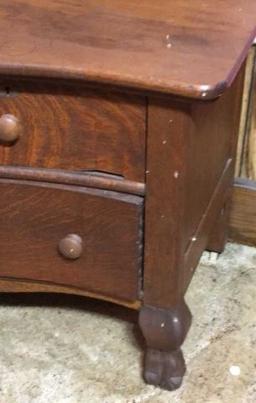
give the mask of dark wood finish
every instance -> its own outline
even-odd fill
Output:
[[[0,177],[12,179],[21,179],[30,180],[55,183],[70,184],[81,186],[117,191],[124,193],[129,193],[139,195],[145,195],[145,184],[143,183],[125,180],[121,176],[91,171],[85,172],[72,172],[52,169],[48,170],[40,168],[17,167],[9,166],[0,166]]]
[[[165,308],[172,307],[183,296],[203,251],[207,246],[210,235],[221,211],[227,201],[227,193],[232,185],[234,165],[234,152],[238,130],[244,69],[240,73],[233,85],[221,98],[213,102],[199,103],[185,103],[150,97],[148,114],[147,167],[145,222],[144,298],[145,304]]]
[[[193,238],[197,237],[196,232],[200,222],[204,214],[217,187],[221,177],[224,179],[224,173],[227,167],[227,163],[231,158],[231,170],[229,180],[226,184],[226,190],[231,187],[233,180],[233,174],[235,159],[235,153],[240,120],[241,100],[244,77],[244,65],[231,88],[221,97],[216,102],[196,103],[192,104],[191,109],[191,123],[190,130],[186,136],[186,141],[188,152],[186,163],[187,163],[185,208],[185,212],[183,234],[185,243],[183,247],[187,248],[189,243],[194,243]],[[219,215],[221,210],[226,203],[225,196],[222,189],[219,196],[222,196],[223,204],[216,213]]]
[[[40,2],[33,0],[18,0],[12,1],[0,0],[1,23],[0,27],[1,47],[1,56],[0,73],[10,75],[80,79],[101,83],[108,83],[128,87],[160,91],[187,96],[203,98],[216,97],[230,85],[238,71],[256,34],[255,24],[256,4],[255,0],[222,0],[208,1],[195,0],[191,1],[183,0],[149,0],[145,2],[118,0],[58,1],[47,0]]]
[[[136,196],[122,195],[112,192],[66,186],[1,179],[0,184],[1,197],[0,202],[0,243],[2,252],[0,258],[0,277],[35,280],[55,285],[69,286],[128,301],[137,300],[141,266],[141,215],[142,199]],[[79,235],[83,242],[83,251],[80,258],[72,261],[64,258],[59,254],[58,249],[59,242],[70,233]]]
[[[7,80],[3,85],[2,97],[0,97],[0,115],[11,114],[15,116],[23,127],[23,136],[11,148],[0,144],[0,164],[5,165],[25,166],[75,170],[96,170],[121,175],[131,180],[144,182],[145,130],[145,98],[134,95],[125,96],[117,93],[88,90],[80,90],[78,86],[53,85],[49,88],[46,84],[21,84],[15,83],[9,86]],[[0,140],[1,138],[1,120],[0,122]],[[4,89],[8,84],[8,90]]]
[[[191,323],[191,314],[183,299],[180,303],[171,309],[161,309],[149,306],[145,306],[141,308],[139,316],[139,323],[143,334],[145,338],[147,348],[145,358],[144,378],[146,382],[163,388],[169,390],[175,390],[181,385],[186,369],[185,363],[182,352],[180,348],[185,338]]]
[[[256,33],[256,0],[193,0],[149,0],[145,2],[118,0],[55,1],[17,0],[8,2],[0,0],[1,59],[0,64],[0,138],[8,143],[0,145],[0,291],[47,291],[72,293],[97,297],[140,309],[139,323],[146,342],[144,378],[146,382],[172,390],[180,386],[186,368],[181,348],[191,322],[191,315],[184,301],[184,295],[204,248],[219,251],[223,249],[229,210],[244,72],[243,62]]]
[[[149,102],[148,117],[147,160],[147,169],[145,211],[145,245],[144,268],[144,301],[146,305],[164,308],[168,308],[177,304],[181,295],[179,288],[179,269],[182,263],[182,251],[180,246],[183,228],[184,202],[186,190],[184,185],[185,175],[184,171],[187,151],[186,138],[189,128],[189,106],[185,104],[172,102],[168,100],[150,98]]]
[[[236,242],[248,244],[249,245],[256,246],[256,182],[243,179],[236,179],[234,188],[233,193],[231,210],[229,228],[229,239]]]
[[[184,258],[182,266],[183,282],[183,292],[184,294],[191,280],[193,274],[199,262],[202,253],[205,249],[218,251],[212,248],[217,245],[212,244],[212,237],[214,236],[218,241],[218,248],[225,246],[223,244],[219,245],[220,240],[222,240],[222,234],[216,234],[216,224],[218,225],[219,218],[221,210],[225,207],[229,200],[231,185],[233,177],[233,164],[231,159],[229,159],[221,177],[209,202],[207,208],[201,218],[194,236],[191,240],[184,254]],[[218,229],[222,230],[224,227]]]
[[[227,93],[226,98],[226,102],[230,107],[229,113],[231,113],[232,118],[230,118],[229,134],[230,138],[230,147],[229,154],[231,158],[231,167],[230,178],[225,191],[220,191],[220,194],[225,193],[226,195],[226,200],[224,197],[224,203],[221,208],[217,219],[208,240],[207,249],[219,253],[223,252],[228,236],[228,225],[230,218],[230,214],[232,199],[233,181],[236,165],[236,154],[238,146],[239,134],[241,125],[242,105],[243,94],[246,69],[246,63],[245,63],[231,88]]]
[[[230,192],[227,192],[227,199],[226,203],[222,207],[215,222],[210,234],[206,248],[210,251],[211,251],[215,252],[219,254],[223,252],[227,241],[228,239],[228,229],[230,205]]]
[[[234,155],[238,131],[244,68],[240,73],[230,89],[218,101],[203,103],[184,103],[177,101],[150,97],[149,101],[148,118],[146,196],[145,217],[144,295],[143,300],[145,307],[150,306],[152,310],[170,312],[178,306],[184,295],[203,251],[207,247],[212,248],[222,248],[224,241],[220,236],[225,224],[219,222],[221,212],[226,205],[227,207],[223,217],[227,220],[234,169]],[[148,348],[146,355],[144,377],[147,382],[172,390],[180,385],[185,371],[185,366],[182,354],[179,348],[170,346],[171,353],[163,349],[161,336],[157,336],[156,347],[152,349],[151,342],[158,319],[154,319],[147,314],[146,328],[148,332],[146,339]],[[173,328],[170,333],[175,340],[175,332]]]

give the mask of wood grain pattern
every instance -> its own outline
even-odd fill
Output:
[[[0,258],[0,277],[46,282],[55,285],[69,286],[117,299],[128,301],[134,301],[138,299],[141,263],[141,217],[142,199],[136,196],[129,196],[111,192],[66,186],[1,179],[0,184],[1,195],[0,202],[0,243],[2,252]],[[69,233],[75,233],[83,239],[83,250],[81,258],[71,261],[62,257],[58,251],[58,243]]]
[[[185,186],[185,174],[187,151],[186,136],[189,130],[190,119],[189,110],[189,105],[165,99],[149,98],[148,122],[146,194],[145,205],[145,244],[144,267],[144,304],[162,308],[168,308],[178,304],[182,294],[180,278],[182,266],[183,253],[181,245],[183,230],[184,204],[186,191]]]
[[[46,0],[42,3],[35,0],[0,0],[0,23],[1,52],[0,73],[19,76],[71,78],[135,88],[147,89],[192,97],[209,98],[217,96],[230,86],[238,71],[256,34],[255,24],[256,0],[192,0],[166,0],[139,2],[135,0],[76,0],[71,2],[64,0]]]
[[[186,162],[186,180],[185,185],[186,189],[184,221],[183,224],[183,238],[185,251],[192,239],[196,237],[197,228],[208,206],[216,188],[226,168],[228,162],[231,157],[233,167],[235,163],[235,154],[240,117],[241,105],[241,100],[244,78],[244,65],[230,89],[225,92],[222,97],[213,102],[195,103],[191,104],[190,121],[190,127],[186,134],[186,142],[188,151]],[[233,181],[231,172],[230,181],[226,186],[230,187]],[[223,204],[220,208],[224,207],[224,193],[223,196]]]
[[[256,246],[256,185],[255,181],[251,181],[240,178],[236,180],[233,193],[231,212],[229,228],[229,239],[236,242],[243,243],[254,246]]]
[[[218,182],[213,194],[206,209],[202,215],[196,231],[185,252],[184,257],[182,270],[183,280],[183,292],[185,293],[189,285],[195,270],[196,269],[202,254],[205,249],[214,250],[214,243],[212,246],[211,232],[215,233],[215,222],[217,222],[219,214],[224,207],[230,194],[230,189],[233,178],[233,163],[232,159],[229,159],[223,172],[221,177]],[[223,230],[223,226],[219,229]],[[226,233],[227,228],[224,229]]]
[[[96,170],[121,175],[128,179],[143,182],[144,178],[145,132],[145,98],[134,95],[127,96],[105,91],[82,90],[77,86],[72,87],[53,84],[49,87],[44,84],[24,84],[6,82],[2,83],[2,96],[0,96],[0,116],[4,114],[12,114],[18,118],[23,127],[23,136],[12,146],[0,145],[0,163],[5,165],[24,166],[76,170]]]
[[[232,185],[234,162],[234,153],[238,131],[244,69],[240,73],[230,89],[222,97],[217,100],[205,103],[181,102],[166,98],[162,99],[151,97],[149,101],[147,151],[147,168],[145,218],[144,300],[146,304],[164,308],[168,308],[177,304],[182,297],[210,237],[214,223],[226,203],[227,193]]]
[[[192,117],[198,117],[193,121],[197,123],[192,130],[193,134],[192,145],[188,143],[192,158],[188,158],[187,165],[186,187],[187,191],[185,200],[184,241],[189,240],[184,257],[183,268],[183,285],[185,293],[204,249],[214,250],[223,249],[227,238],[227,225],[230,211],[231,195],[235,165],[235,155],[237,147],[241,109],[243,85],[244,81],[245,65],[243,65],[231,88],[217,101],[195,107],[198,113],[194,116],[194,108],[192,108]],[[222,210],[225,217],[225,225],[218,226]]]
[[[42,3],[35,0],[0,0],[0,140],[12,143],[0,145],[0,291],[49,291],[82,294],[113,301],[140,310],[139,321],[147,345],[144,376],[146,382],[172,390],[180,386],[185,370],[185,362],[180,348],[191,324],[191,315],[184,301],[184,295],[203,251],[206,247],[219,249],[224,243],[222,232],[226,225],[219,221],[223,207],[229,205],[234,167],[234,161],[244,69],[243,64],[256,33],[256,0],[148,0],[142,3],[135,0],[46,0]],[[237,228],[241,223],[242,213],[237,209]],[[249,205],[247,194],[243,192],[244,203]],[[250,204],[251,221],[255,212]]]
[[[121,177],[113,175],[103,174],[95,172],[83,172],[77,173],[64,170],[37,168],[6,166],[0,166],[0,177],[2,178],[28,180],[64,184],[74,185],[100,189],[111,190],[118,192],[145,196],[145,184],[143,183],[126,180]]]

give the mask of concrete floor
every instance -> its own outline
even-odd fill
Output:
[[[256,403],[256,249],[229,243],[224,254],[217,260],[208,254],[204,255],[189,290],[186,299],[194,316],[193,324],[183,348],[188,367],[187,373],[182,388],[174,393],[165,392],[151,386],[146,386],[141,379],[142,340],[136,326],[137,314],[117,306],[96,301],[57,295],[25,296],[1,295],[0,314],[0,403],[157,403],[168,402],[197,403]]]

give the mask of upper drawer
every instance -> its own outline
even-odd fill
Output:
[[[18,120],[10,123],[7,116],[7,126],[19,125],[22,134],[13,144],[0,143],[0,164],[73,170],[95,170],[123,176],[128,179],[143,182],[144,178],[145,150],[145,99],[135,95],[124,95],[117,93],[80,88],[77,83],[73,86],[34,84],[15,84],[7,87],[3,85],[0,94],[0,127],[2,121],[5,128],[7,113],[12,115]]]

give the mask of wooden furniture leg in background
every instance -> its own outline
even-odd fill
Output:
[[[206,249],[210,251],[215,252],[219,254],[223,252],[228,238],[228,225],[230,216],[231,200],[232,193],[231,190],[230,191],[226,200],[226,201],[219,214],[217,220],[211,233],[209,237],[208,243]]]

